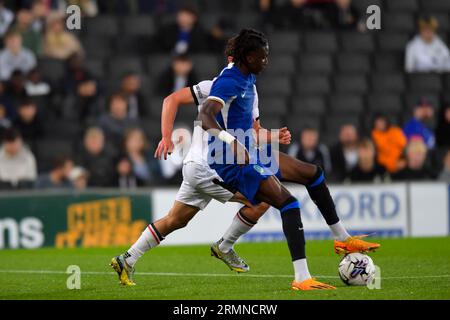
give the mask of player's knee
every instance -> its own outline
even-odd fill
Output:
[[[309,180],[306,186],[309,188],[314,187],[322,183],[325,179],[325,175],[323,169],[319,166],[315,166],[316,168],[314,176],[310,179]]]
[[[285,212],[289,211],[292,209],[300,209],[300,203],[297,198],[291,195],[277,208],[280,212],[282,214]]]
[[[252,207],[245,207],[241,209],[241,212],[252,221],[255,223],[262,217],[269,208],[271,206],[265,203],[261,203],[257,205]]]

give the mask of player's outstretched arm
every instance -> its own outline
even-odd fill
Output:
[[[215,117],[220,111],[224,105],[220,102],[212,99],[208,99],[203,105],[199,113],[199,119],[202,123],[202,128],[210,134],[216,136],[221,140],[232,146],[232,149],[237,158],[238,164],[249,164],[249,155],[247,149],[233,136],[221,127],[217,121]]]
[[[256,133],[257,141],[258,144],[265,143],[270,143],[275,139],[277,139],[280,144],[284,144],[286,145],[291,143],[291,134],[288,128],[286,127],[281,128],[274,132],[268,129],[263,128],[260,123],[260,120],[255,120],[253,124],[253,127]]]
[[[163,155],[165,160],[167,159],[167,155],[171,153],[174,147],[173,143],[171,139],[173,127],[178,109],[180,105],[192,104],[194,101],[192,94],[189,87],[185,87],[171,94],[164,99],[162,109],[161,124],[161,128],[162,138],[155,152],[154,157],[159,159]]]

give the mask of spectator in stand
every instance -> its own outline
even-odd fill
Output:
[[[32,51],[22,46],[22,36],[16,31],[9,31],[5,37],[5,48],[0,51],[0,80],[9,80],[12,74],[15,70],[19,70],[24,73],[27,73],[31,70],[36,66],[36,60],[35,56]]]
[[[14,126],[20,131],[24,141],[28,144],[32,151],[36,151],[36,143],[39,138],[43,136],[43,125],[41,120],[38,115],[37,105],[30,99],[25,99],[20,102],[18,109],[18,116],[14,122]]]
[[[21,100],[27,98],[27,94],[25,86],[26,79],[23,73],[19,70],[12,71],[12,73],[9,81],[5,83],[5,87],[4,91],[8,101],[16,110]],[[14,110],[14,114],[17,112]]]
[[[442,147],[450,147],[450,104],[446,104],[441,108],[438,121],[437,127],[435,132],[436,136],[436,142],[437,146]]]
[[[115,145],[119,145],[123,140],[126,131],[131,128],[139,127],[139,122],[134,119],[130,119],[128,116],[128,107],[126,98],[120,94],[113,94],[109,100],[109,107],[108,112],[102,115],[99,120],[99,124],[105,133],[108,139]]]
[[[80,42],[76,36],[72,33],[65,30],[65,24],[64,15],[57,13],[52,13],[48,16],[47,23],[47,30],[45,34],[44,41],[44,54],[46,57],[64,60],[68,59],[71,55],[75,53],[83,55],[83,49]]]
[[[146,183],[158,181],[161,177],[161,170],[158,161],[154,159],[143,131],[140,129],[134,128],[136,129],[131,129],[126,133],[125,140],[125,152],[127,157],[131,163],[134,176],[140,181],[139,185]]]
[[[92,187],[113,187],[114,171],[115,173],[113,160],[115,155],[107,147],[105,143],[105,137],[103,131],[99,128],[95,127],[91,127],[85,133],[83,146],[78,155],[76,163],[86,169],[89,173],[88,185]]]
[[[2,141],[4,132],[11,127],[11,121],[7,116],[7,109],[4,105],[0,103],[0,141]]]
[[[63,107],[63,113],[65,118],[70,119],[74,119],[83,122],[96,119],[102,114],[102,105],[104,102],[99,92],[96,79],[95,79],[89,76],[81,78],[77,83],[74,92],[67,93]]]
[[[5,7],[5,0],[0,0],[0,38],[1,38],[5,35],[13,21],[14,21],[14,14],[12,11]]]
[[[425,98],[421,98],[418,102],[413,111],[413,118],[404,125],[403,130],[408,140],[409,141],[417,136],[421,138],[425,143],[428,149],[433,149],[435,145],[435,139],[434,132],[430,129],[434,118],[434,110],[430,102]]]
[[[375,147],[373,143],[370,139],[364,139],[359,142],[358,147],[358,162],[356,166],[352,169],[349,175],[350,181],[355,182],[381,182],[385,180],[385,169],[379,165],[376,161],[376,156]]]
[[[401,166],[403,152],[407,144],[407,140],[401,128],[396,126],[392,125],[388,117],[380,114],[375,116],[372,133],[372,138],[376,146],[377,160],[378,164],[384,167],[388,172],[393,173],[399,170]]]
[[[193,68],[193,64],[191,59],[186,55],[179,55],[174,58],[170,67],[160,76],[159,87],[159,94],[162,96],[166,96],[182,88],[194,85],[198,83],[196,74]]]
[[[146,116],[146,100],[144,96],[141,91],[141,80],[140,75],[134,72],[128,72],[122,77],[120,89],[119,90],[122,95],[126,98],[128,106],[128,117],[131,119],[138,119]]]
[[[47,0],[34,0],[31,6],[31,10],[33,17],[32,28],[33,30],[42,34],[43,33],[47,18],[53,8],[52,8],[48,5],[51,5],[49,1]]]
[[[278,29],[293,30],[300,30],[315,27],[317,22],[316,21],[318,11],[314,9],[308,4],[308,0],[292,0],[279,7],[275,7],[273,14],[270,15],[270,22],[274,27]]]
[[[3,136],[3,143],[0,149],[0,183],[9,183],[12,187],[16,187],[21,183],[31,183],[35,181],[37,175],[36,162],[34,155],[23,143],[23,141],[19,131],[13,128],[6,130]]]
[[[176,23],[164,27],[158,32],[159,36],[159,41],[161,49],[167,52],[173,51],[177,54],[183,54],[189,52],[197,52],[207,50],[207,34],[203,29],[198,22],[198,14],[195,8],[189,6],[185,6],[178,11],[176,17]]]
[[[332,166],[332,173],[330,177],[332,179],[339,182],[343,181],[348,175],[353,168],[357,165],[358,161],[358,145],[359,139],[358,132],[356,128],[353,124],[346,124],[341,127],[339,135],[339,142],[330,149],[331,160]]]
[[[319,166],[324,169],[326,173],[331,172],[331,162],[328,148],[323,144],[319,143],[319,133],[317,129],[311,127],[307,127],[302,130],[300,137],[300,143],[295,143],[290,146],[288,153],[289,155],[298,159],[302,161],[312,163]]]
[[[446,153],[444,159],[443,164],[444,162],[444,167],[440,174],[438,178],[440,182],[441,181],[450,184],[450,148]]]
[[[64,85],[65,93],[68,94],[76,91],[78,84],[86,79],[90,79],[94,77],[90,73],[85,67],[85,61],[83,56],[78,53],[74,53],[66,60],[65,67]]]
[[[116,166],[116,176],[115,185],[121,189],[133,189],[144,184],[135,174],[133,170],[133,165],[131,161],[128,157],[124,156],[124,157],[120,158]]]
[[[416,137],[408,143],[406,150],[406,167],[396,173],[392,175],[393,180],[402,181],[428,180],[432,178],[430,171],[426,167],[427,151],[427,147],[420,137]]]
[[[39,56],[42,51],[42,34],[32,28],[33,19],[34,19],[32,11],[29,9],[21,9],[17,14],[17,18],[16,23],[14,27],[14,30],[21,34],[23,41],[23,46],[31,50],[35,55]]]
[[[353,5],[351,0],[336,0],[329,7],[327,14],[331,25],[334,29],[341,30],[357,30],[361,32],[365,31],[365,23],[360,20],[361,19],[360,14],[356,7]]]
[[[88,184],[89,175],[87,171],[82,167],[76,166],[77,167],[73,167],[69,174],[69,178],[74,188],[79,191],[84,190],[87,188]]]
[[[52,168],[50,172],[45,174],[41,174],[36,181],[35,186],[36,189],[69,189],[73,188],[73,185],[69,178],[69,175],[73,167],[73,161],[69,157],[63,156],[58,156],[54,159]]]
[[[436,33],[438,28],[438,22],[436,18],[431,16],[419,18],[419,34],[414,37],[407,45],[406,49],[405,66],[405,70],[410,73],[415,72],[450,72],[450,51],[446,45]]]
[[[50,94],[51,92],[51,88],[49,84],[42,79],[42,76],[38,68],[34,68],[28,73],[26,83],[25,81],[25,86],[26,94],[31,97],[35,97],[46,96]]]

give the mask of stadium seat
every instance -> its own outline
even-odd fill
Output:
[[[450,12],[450,1],[440,0],[421,0],[420,3],[423,10],[430,11]]]
[[[409,90],[417,92],[440,92],[442,89],[442,85],[440,75],[436,74],[409,74],[407,76],[408,82],[408,86]]]
[[[103,36],[105,35],[110,36],[116,36],[119,32],[119,25],[118,18],[114,16],[105,15],[101,15],[94,18],[84,18],[82,22],[83,27],[82,28],[83,32],[90,35]]]
[[[100,59],[87,59],[85,62],[85,66],[89,73],[93,75],[94,77],[99,78],[104,78],[105,74],[105,70],[104,61]]]
[[[396,53],[392,52],[392,53],[379,52],[379,53],[374,54],[374,60],[375,70],[373,71],[380,72],[385,72],[400,71],[404,70],[404,53]]]
[[[333,69],[333,61],[331,55],[327,54],[304,54],[299,57],[299,61],[300,67],[299,69],[302,74],[328,74],[332,73]]]
[[[220,71],[225,65],[225,60],[224,58],[219,62],[217,55],[211,54],[196,54],[191,56],[196,74],[197,74],[200,79],[213,79]]]
[[[39,140],[37,142],[36,160],[37,158],[38,168],[39,172],[45,172],[50,170],[53,161],[56,156],[62,155],[66,155],[73,156],[73,144],[64,139],[60,138],[53,138],[49,139],[45,139]]]
[[[80,137],[81,133],[81,128],[80,124],[76,121],[66,121],[61,119],[55,120],[57,119],[51,119],[53,120],[48,119],[48,121],[44,122],[44,129],[43,127],[45,137],[50,139],[56,137],[59,139],[63,139],[68,141],[68,143],[74,142]]]
[[[155,23],[153,17],[149,15],[139,15],[137,16],[128,16],[123,18],[123,30],[125,34],[143,36],[152,36],[156,31]]]
[[[274,32],[269,34],[268,36],[270,47],[271,54],[284,54],[286,53],[293,54],[297,53],[300,49],[300,35],[296,32],[282,32]]]
[[[257,29],[257,30],[261,29],[261,15],[257,13],[249,13],[248,12],[244,13],[238,14],[234,16],[234,30],[237,32],[244,28],[250,28]]]
[[[111,37],[104,35],[99,37],[92,35],[82,35],[81,39],[84,49],[88,58],[93,58],[104,59],[109,58],[114,51],[115,51],[113,41],[112,43]]]
[[[415,28],[415,20],[413,14],[401,12],[389,12],[381,15],[382,21],[383,30],[386,30],[386,32],[406,32],[410,33],[414,32]]]
[[[306,51],[312,53],[332,53],[338,51],[338,45],[337,41],[336,34],[328,32],[310,31],[305,34],[305,39],[304,39]]]
[[[364,54],[348,53],[342,53],[337,56],[337,66],[339,71],[345,73],[367,73],[371,71],[371,68],[369,56]]]
[[[329,97],[330,113],[336,115],[359,115],[363,111],[364,107],[364,102],[362,96],[351,94],[334,94]]]
[[[418,0],[396,0],[392,1],[386,1],[388,11],[390,12],[394,11],[405,12],[414,12],[418,11],[419,7],[419,5]]]
[[[439,26],[438,32],[446,32],[450,31],[450,21],[449,14],[441,13],[430,13],[438,20]]]
[[[330,92],[331,88],[329,80],[327,76],[317,75],[301,75],[296,78],[296,93],[307,95],[326,94]]]
[[[352,2],[355,7],[359,9],[359,11],[363,14],[365,13],[367,8],[371,5],[376,5],[380,7],[381,8],[383,8],[383,0],[353,0]]]
[[[283,98],[271,97],[263,97],[265,98],[260,98],[259,103],[260,115],[262,119],[266,119],[266,117],[271,116],[283,116],[288,113],[287,112],[288,109],[287,100]]]
[[[270,117],[262,117],[261,120],[261,124],[264,128],[271,129],[278,129],[282,127],[286,126],[286,123],[282,121],[282,118],[277,116],[272,116]]]
[[[334,80],[334,87],[336,92],[341,93],[361,94],[365,94],[368,90],[368,85],[366,77],[364,75],[356,74],[341,74],[334,76],[333,82]]]
[[[171,66],[172,57],[170,55],[164,54],[154,54],[156,55],[151,55],[147,60],[147,67],[150,75],[154,76],[158,76],[167,69]]]
[[[257,87],[260,94],[276,96],[277,97],[285,97],[291,94],[292,87],[291,82],[289,77],[280,76],[268,77],[261,76],[258,80]]]
[[[114,49],[115,55],[136,55],[145,56],[155,51],[156,51],[155,38],[146,36],[132,35],[123,35],[114,39]]]
[[[369,110],[372,114],[378,113],[391,114],[399,114],[403,109],[403,103],[400,95],[394,94],[372,94],[367,97],[367,102]]]
[[[360,126],[360,121],[359,116],[343,116],[337,115],[335,116],[330,116],[325,119],[325,131],[328,133],[333,133],[337,135],[339,131],[342,126],[348,124],[352,124],[356,126],[358,129]]]
[[[388,51],[390,52],[395,51],[404,52],[405,49],[407,44],[410,39],[409,35],[406,33],[379,33],[377,39],[379,48],[383,51]]]
[[[120,78],[124,73],[129,72],[135,72],[139,74],[143,74],[145,70],[144,69],[141,59],[139,57],[123,56],[113,57],[113,58],[109,60],[109,73],[112,78]]]
[[[345,51],[366,53],[371,52],[375,49],[374,37],[371,33],[367,33],[363,34],[356,32],[344,32],[340,34],[340,40],[342,49]]]
[[[434,93],[418,93],[414,91],[410,91],[412,92],[407,92],[405,95],[405,109],[407,112],[407,114],[410,114],[415,106],[416,106],[421,99],[424,98],[428,100],[435,111],[438,111],[440,107],[440,101],[441,103],[440,97],[438,94]]]
[[[296,95],[291,99],[292,113],[295,115],[312,115],[321,116],[325,114],[327,108],[324,96],[308,96]]]
[[[302,130],[307,127],[310,127],[315,128],[319,130],[321,129],[321,121],[320,117],[314,116],[309,116],[299,115],[297,116],[291,116],[287,119],[287,123],[286,124],[293,134],[296,135]]]
[[[66,71],[64,62],[61,60],[49,58],[40,58],[38,61],[38,67],[40,71],[43,78],[49,81],[53,84],[56,84],[63,79]]]
[[[406,86],[403,74],[399,73],[382,73],[378,74],[372,74],[371,79],[372,88],[374,92],[379,92],[388,93],[386,92],[395,93],[400,93],[404,91]]]
[[[265,69],[264,74],[271,75],[290,75],[295,73],[296,68],[296,64],[295,60],[293,56],[289,54],[271,54],[269,58],[269,63],[266,70]]]

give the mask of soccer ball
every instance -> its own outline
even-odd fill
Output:
[[[361,286],[365,286],[373,280],[375,276],[375,266],[372,259],[367,255],[360,253],[351,253],[344,256],[339,265],[338,269],[341,280],[347,285]]]

